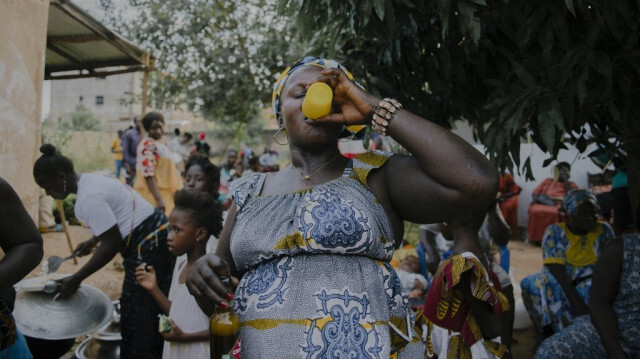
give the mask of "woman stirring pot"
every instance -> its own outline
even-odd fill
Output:
[[[157,330],[157,316],[161,311],[147,291],[138,285],[135,278],[135,268],[143,261],[155,268],[159,288],[167,295],[170,286],[173,263],[173,258],[167,248],[168,220],[161,210],[155,208],[130,187],[111,177],[90,173],[76,174],[71,160],[59,153],[53,145],[45,144],[40,149],[42,156],[35,162],[33,173],[36,183],[55,199],[64,199],[71,193],[77,194],[75,209],[76,217],[89,227],[94,237],[78,245],[74,251],[79,255],[87,255],[97,245],[95,253],[84,266],[72,275],[60,280],[60,291],[64,296],[75,292],[83,280],[104,266],[120,251],[124,260],[125,276],[120,300],[122,333],[121,358],[158,358],[162,355],[163,340]]]

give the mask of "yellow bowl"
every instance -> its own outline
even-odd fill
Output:
[[[303,113],[306,117],[314,120],[329,114],[331,110],[333,95],[331,87],[322,82],[318,82],[311,85],[308,89],[302,104],[302,109]]]

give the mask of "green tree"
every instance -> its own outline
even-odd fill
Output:
[[[111,20],[115,27],[129,39],[146,48],[155,56],[158,71],[151,73],[149,102],[159,109],[164,105],[187,104],[189,109],[200,112],[205,119],[223,124],[226,129],[220,133],[247,135],[246,129],[254,127],[245,125],[256,117],[265,104],[270,103],[271,85],[287,54],[297,50],[285,41],[281,32],[284,26],[276,11],[275,2],[266,0],[228,1],[190,0],[129,0],[130,9],[136,12],[138,21],[123,22],[123,16],[114,11],[114,6],[110,0],[101,0],[102,7],[113,12]]]
[[[75,111],[70,114],[71,120],[71,129],[77,131],[96,131],[100,129],[100,120],[94,116],[90,110],[83,106],[78,106]]]
[[[446,126],[452,120],[464,118],[472,124],[480,141],[487,147],[489,156],[501,169],[516,168],[530,174],[530,162],[519,163],[519,147],[522,140],[530,136],[541,149],[550,153],[545,165],[549,164],[569,140],[583,152],[589,143],[595,142],[615,151],[623,147],[628,154],[630,184],[640,183],[640,79],[640,1],[580,0],[546,0],[538,1],[516,0],[330,0],[308,1],[280,0],[280,11],[296,19],[288,29],[305,41],[309,41],[317,52],[345,60],[354,73],[361,78],[370,92],[396,97],[414,112]],[[636,199],[640,192],[632,190],[632,200]]]

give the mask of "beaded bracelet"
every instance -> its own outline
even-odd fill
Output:
[[[374,107],[374,111],[372,123],[373,129],[381,135],[388,135],[389,126],[391,121],[396,113],[404,107],[396,100],[389,98],[384,98]]]

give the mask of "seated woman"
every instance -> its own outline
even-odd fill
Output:
[[[567,162],[561,162],[556,165],[554,172],[554,178],[547,178],[532,191],[532,201],[528,211],[529,218],[528,225],[528,234],[530,242],[539,243],[541,242],[545,229],[551,224],[559,222],[558,210],[563,199],[569,190],[577,188],[577,185],[569,180],[571,167]]]
[[[608,223],[597,220],[596,213],[597,200],[594,194],[589,190],[577,189],[569,191],[564,200],[563,206],[568,216],[567,222],[552,224],[546,230],[542,244],[544,266],[542,271],[524,278],[521,283],[523,302],[536,328],[544,334],[549,335],[561,330],[570,324],[575,317],[586,314],[594,267],[601,250],[608,241],[614,238],[613,230]]]
[[[449,223],[440,225],[442,234],[448,239],[453,239],[453,255],[441,263],[434,277],[425,302],[424,311],[424,336],[427,342],[427,357],[434,358],[509,358],[510,354],[507,345],[502,344],[510,334],[505,332],[502,322],[502,318],[510,308],[508,299],[501,291],[500,280],[490,268],[489,261],[478,239],[478,232],[485,218],[483,210],[466,215]]]
[[[584,359],[595,358],[640,358],[640,311],[640,289],[638,278],[640,278],[640,232],[626,235],[610,242],[602,252],[594,272],[589,305],[589,315],[578,316],[572,325],[544,341],[537,349],[535,358],[580,358]]]

